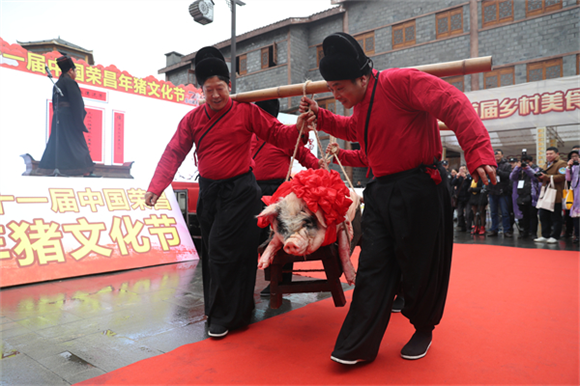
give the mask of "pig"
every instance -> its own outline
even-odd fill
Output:
[[[317,250],[325,241],[328,228],[324,215],[320,208],[314,213],[310,210],[302,199],[292,192],[268,206],[259,214],[257,218],[266,218],[273,228],[273,234],[269,243],[259,259],[258,268],[263,269],[269,266],[277,252],[282,248],[287,254],[302,256],[310,254]],[[352,202],[348,209],[343,222],[336,226],[339,255],[346,280],[350,285],[355,283],[355,270],[350,260],[351,252],[350,242],[353,238],[353,228],[351,223],[360,207],[360,198],[352,189],[349,194]]]

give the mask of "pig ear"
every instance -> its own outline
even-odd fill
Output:
[[[276,204],[272,204],[272,205],[267,206],[261,213],[257,215],[258,221],[258,226],[262,228],[264,228],[273,223],[278,213]]]
[[[277,215],[277,211],[276,204],[270,204],[272,205],[268,205],[261,213],[257,215],[258,218],[262,217],[273,216]]]
[[[316,217],[318,221],[322,226],[322,227],[327,228],[324,217],[321,211],[322,210],[318,210],[315,214]]]

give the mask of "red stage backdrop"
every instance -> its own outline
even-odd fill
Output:
[[[144,204],[145,191],[140,186],[146,186],[146,182],[136,180],[112,179],[41,177],[21,177],[2,190],[0,197],[0,283],[2,287],[62,278],[198,259],[197,253],[171,188],[167,190],[153,209]]]

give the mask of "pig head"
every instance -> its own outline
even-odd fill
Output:
[[[313,214],[303,200],[297,197],[293,192],[278,201],[268,206],[258,216],[258,218],[266,216],[273,229],[272,239],[260,257],[257,268],[264,269],[271,264],[277,252],[282,248],[288,254],[299,256],[311,254],[319,248],[325,240],[327,229],[323,213],[319,210]],[[336,228],[339,253],[345,277],[350,284],[354,284],[355,271],[350,260],[350,241],[353,235],[351,222],[361,202],[355,192],[351,191],[352,204],[347,213],[344,221]]]
[[[310,254],[319,248],[322,244],[324,240],[326,232],[326,225],[322,214],[320,210],[313,214],[302,200],[293,193],[291,193],[276,203],[270,205],[263,210],[257,217],[267,217],[272,227],[274,234],[269,247],[275,243],[276,249],[267,254],[269,248],[265,250],[260,261],[259,268],[265,268],[270,264],[276,252],[282,247],[286,253],[299,256]]]

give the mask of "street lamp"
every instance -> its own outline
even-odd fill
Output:
[[[227,3],[231,10],[232,15],[231,30],[232,37],[231,38],[231,75],[232,93],[236,93],[236,73],[237,69],[236,62],[236,5],[242,6],[247,4],[240,0],[226,0]],[[213,22],[213,10],[214,4],[213,0],[196,0],[189,6],[189,12],[196,22],[204,25]]]

